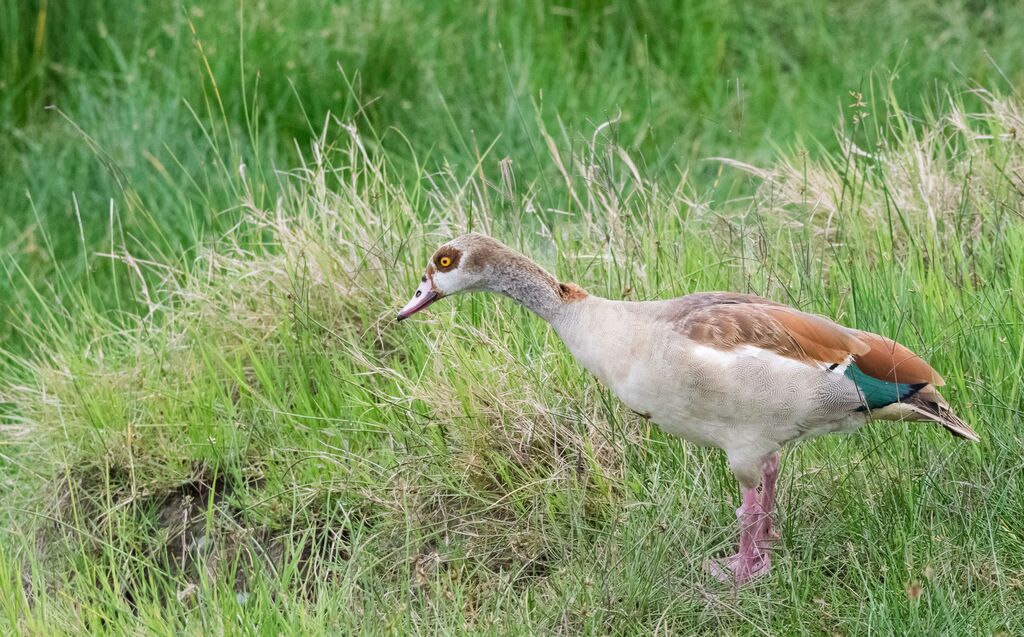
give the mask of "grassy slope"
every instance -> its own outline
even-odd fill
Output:
[[[42,298],[17,279],[11,289],[33,318],[14,345],[32,353],[14,360],[0,398],[8,406],[6,532],[0,545],[0,621],[25,632],[320,634],[330,632],[518,632],[811,634],[1017,632],[1024,630],[1024,540],[1020,443],[1024,237],[1018,177],[1024,169],[1020,102],[960,96],[931,116],[919,92],[954,59],[974,77],[996,81],[981,51],[1012,52],[1012,20],[954,9],[851,11],[849,31],[830,29],[813,5],[780,3],[754,21],[724,5],[693,9],[723,34],[641,2],[634,27],[613,31],[601,5],[568,18],[549,13],[352,11],[336,50],[296,46],[301,29],[329,11],[280,12],[282,40],[252,37],[245,56],[263,69],[260,135],[248,135],[237,82],[222,78],[196,123],[178,107],[176,91],[200,91],[192,46],[156,33],[90,57],[72,49],[70,58],[96,67],[64,80],[73,118],[94,136],[134,187],[124,197],[87,150],[60,138],[68,129],[28,117],[16,156],[52,240],[6,239]],[[735,485],[719,455],[679,444],[636,420],[572,362],[545,325],[502,299],[466,298],[440,305],[420,320],[398,326],[391,319],[436,242],[467,225],[494,231],[596,294],[648,298],[699,289],[750,289],[892,335],[928,356],[949,382],[949,395],[986,440],[977,447],[962,446],[932,427],[880,424],[860,436],[809,443],[784,459],[781,544],[772,576],[734,597],[699,569],[704,556],[731,548]],[[766,129],[781,143],[799,134],[824,135],[846,90],[863,82],[865,59],[835,54],[861,42],[893,63],[904,32],[911,51],[938,32],[947,52],[909,58],[895,89],[870,93],[867,124],[847,124],[856,143],[879,156],[861,160],[832,143],[816,162],[798,152],[780,160],[753,199],[736,200],[712,163],[696,164],[688,178],[671,177],[672,157],[726,154],[767,166]],[[358,98],[381,97],[354,137],[337,125],[327,128],[328,152],[296,157],[283,140],[309,134],[281,79],[292,75],[314,121],[353,93],[342,85],[332,98],[317,84],[324,60],[341,58],[365,74]],[[728,109],[730,93],[715,80],[726,68],[751,90],[732,131],[693,122]],[[619,106],[630,116],[591,146],[557,130],[557,113],[583,132]],[[238,77],[238,56],[225,33],[206,47],[218,78]],[[74,212],[58,213],[70,190],[80,193],[88,251],[82,258]],[[500,145],[475,172],[470,130]],[[234,24],[211,8],[191,16],[200,31]],[[514,91],[461,68],[503,68]],[[110,31],[162,20],[143,14],[108,20]],[[59,302],[47,290],[48,259],[60,262]],[[154,258],[160,265],[93,257],[99,250]],[[240,227],[199,247],[195,237],[242,219]],[[112,247],[106,234],[106,195],[118,206]],[[252,8],[247,29],[277,29],[270,17]],[[47,153],[60,146],[59,163],[83,172],[43,170]],[[384,128],[394,122],[410,139],[412,155]],[[794,24],[794,40],[777,39],[772,21]],[[5,207],[21,215],[15,188],[5,188]],[[302,163],[305,169],[275,177],[269,167]],[[647,92],[635,90],[636,68],[648,68]],[[526,103],[541,88],[546,94],[538,116]],[[244,182],[234,167],[243,156],[249,168]],[[103,108],[113,94],[130,108]],[[393,60],[420,59],[414,73]],[[675,72],[690,59],[710,66]],[[302,57],[291,70],[284,50]],[[785,44],[799,54],[771,55]]]

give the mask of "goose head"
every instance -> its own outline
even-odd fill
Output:
[[[557,279],[527,257],[493,238],[477,233],[469,233],[457,237],[439,247],[432,255],[413,297],[398,313],[397,318],[401,321],[421,311],[442,298],[470,291],[492,291],[512,297],[545,319],[552,319],[569,296],[576,298],[587,294],[573,284],[560,284]]]
[[[401,321],[426,308],[443,297],[481,288],[481,283],[485,278],[483,264],[489,260],[488,255],[487,242],[499,243],[482,235],[473,233],[460,236],[440,246],[431,257],[413,297],[399,312],[397,318]]]

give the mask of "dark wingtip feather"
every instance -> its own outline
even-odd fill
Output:
[[[980,442],[980,438],[970,425],[960,418],[946,406],[927,399],[919,395],[915,395],[904,403],[926,418],[941,425],[954,436],[973,442]]]

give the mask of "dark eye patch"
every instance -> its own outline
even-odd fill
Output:
[[[461,256],[461,252],[455,248],[449,247],[443,247],[437,251],[434,257],[433,262],[435,266],[439,271],[444,272],[450,271],[458,267]]]

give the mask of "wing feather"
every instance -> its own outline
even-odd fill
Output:
[[[889,382],[910,384],[927,383],[941,387],[945,380],[924,360],[906,347],[891,339],[872,333],[860,331],[856,334],[860,340],[869,346],[869,351],[856,355],[855,360],[861,371],[875,378]]]
[[[893,340],[876,334],[844,327],[825,317],[803,312],[776,302],[751,295],[724,293],[700,293],[677,299],[671,319],[677,331],[700,344],[724,351],[750,346],[772,351],[782,356],[812,364],[827,365],[841,365],[853,361],[864,374],[882,381],[905,384],[930,383],[934,385],[944,384],[942,377],[922,359],[907,348]]]
[[[764,309],[778,324],[782,333],[795,341],[808,359],[819,362],[833,364],[841,364],[847,361],[851,355],[861,355],[870,351],[870,347],[858,337],[854,331],[839,325],[826,318],[785,307],[771,307]]]

